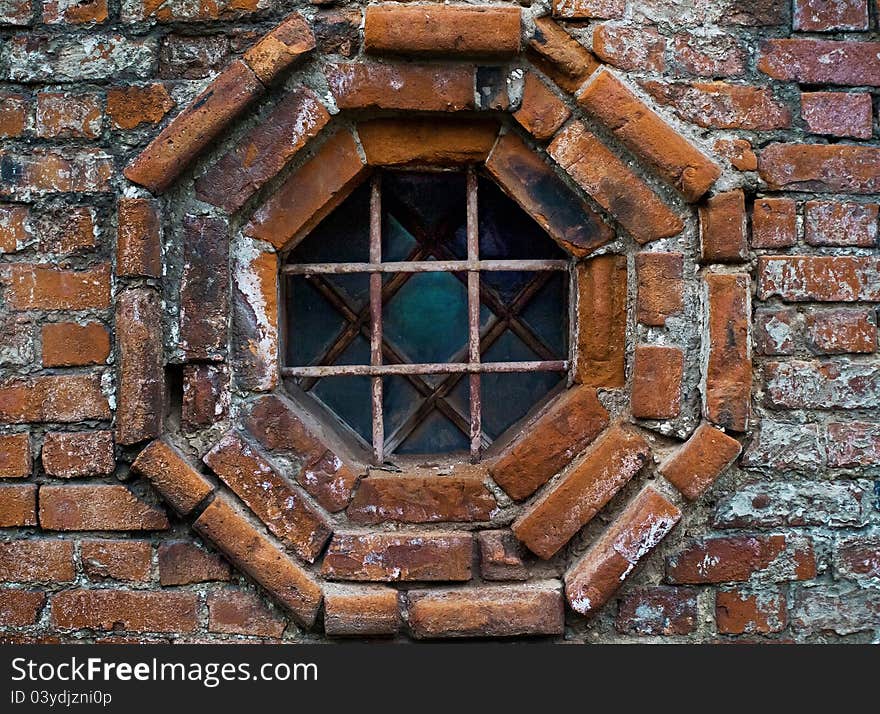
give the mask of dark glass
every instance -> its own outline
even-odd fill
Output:
[[[287,280],[287,335],[286,354],[287,364],[298,366],[317,364],[340,334],[346,323],[342,316],[320,293],[314,286],[314,279],[298,276],[290,276]]]
[[[371,190],[369,182],[365,182],[354,191],[294,248],[289,257],[289,262],[304,263],[355,262],[367,262],[369,257],[370,211],[370,198]]]
[[[545,273],[545,283],[519,313],[525,324],[553,354],[556,359],[566,359],[568,347],[568,302],[567,298],[568,274],[564,272]]]
[[[421,244],[428,245],[435,242],[450,242],[450,238],[457,230],[466,225],[466,175],[459,172],[401,172],[389,171],[383,177],[383,214],[394,216]]]
[[[317,381],[310,392],[316,397],[369,444],[372,440],[372,431],[370,401],[371,395],[370,377],[362,376],[324,377]],[[334,363],[340,365],[369,364],[370,358],[369,342],[362,337],[358,337],[340,356]]]
[[[398,447],[395,453],[404,454],[427,454],[446,453],[469,450],[469,437],[443,414],[435,409],[429,415],[422,423],[418,425]]]

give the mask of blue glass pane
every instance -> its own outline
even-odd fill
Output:
[[[415,235],[419,239],[429,236],[437,237],[454,233],[457,228],[466,224],[466,178],[463,172],[392,172],[385,173],[383,180],[383,211],[397,217],[401,222],[410,227],[417,226],[424,236]]]
[[[466,289],[460,280],[450,273],[420,273],[412,275],[406,283],[383,308],[383,330],[385,337],[407,356],[410,361],[417,363],[445,362],[466,346],[468,334]]]
[[[383,220],[382,235],[382,261],[387,262],[402,261],[408,259],[417,244],[412,235],[401,225],[397,219],[390,215],[386,215]]]
[[[383,417],[386,436],[394,433],[407,417],[417,409],[422,400],[416,388],[405,377],[393,376],[383,378]]]
[[[469,447],[469,438],[439,411],[435,410],[397,447],[397,453],[404,454],[418,454],[447,453],[457,451],[466,451]]]
[[[367,262],[369,257],[370,203],[370,185],[368,181],[359,187],[299,243],[289,256],[288,262],[305,263],[348,262]]]
[[[317,363],[343,329],[345,321],[338,311],[314,288],[311,280],[304,277],[288,277],[287,284],[287,339],[286,358],[288,365],[299,366]]]
[[[553,273],[547,282],[519,313],[523,321],[560,360],[567,357],[568,331],[567,273]]]
[[[310,392],[319,399],[368,443],[371,442],[372,427],[371,414],[371,390],[369,377],[360,377],[345,376],[341,377],[324,377],[317,382]],[[334,363],[340,365],[369,364],[370,358],[369,343],[362,337],[358,337],[340,356]]]

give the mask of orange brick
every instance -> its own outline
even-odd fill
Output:
[[[681,349],[674,347],[640,345],[635,348],[631,402],[633,416],[637,418],[658,419],[667,419],[676,417],[680,412],[681,391],[684,362],[684,355]]]
[[[118,590],[105,589],[93,590],[65,590],[52,597],[52,621],[55,626],[67,629],[85,629],[111,631],[186,633],[194,631],[198,625],[198,594],[193,592]]]
[[[115,174],[115,165],[112,157],[103,150],[95,148],[62,148],[34,147],[27,151],[0,150],[0,159],[7,168],[4,180],[4,190],[7,195],[36,196],[55,193],[83,193],[106,192],[111,191],[111,180]]]
[[[46,530],[69,531],[95,530],[118,531],[164,530],[170,526],[163,509],[139,499],[123,485],[65,485],[61,486],[45,485],[40,488],[39,501],[39,511],[40,525]]]
[[[111,413],[107,399],[102,390],[100,375],[52,375],[32,378],[12,378],[0,383],[0,422],[11,423],[40,422],[78,422],[84,420],[110,420]]]
[[[398,598],[398,591],[390,587],[354,585],[327,585],[325,592],[325,633],[330,636],[355,636],[359,637],[389,635],[395,635],[400,628],[401,620]]]
[[[93,365],[105,363],[110,354],[110,338],[108,330],[102,323],[92,322],[81,325],[77,323],[67,322],[43,324],[42,329],[42,362],[44,367],[59,367]]]
[[[716,593],[715,606],[716,625],[719,633],[732,635],[780,632],[787,626],[786,597],[780,593],[763,591],[759,594],[754,594],[735,589],[733,590],[720,590]]]
[[[626,257],[617,255],[608,255],[591,259],[577,265],[578,309],[578,357],[573,376],[577,382],[596,387],[622,387],[625,383],[625,361],[627,306],[627,272]]]
[[[29,114],[31,110],[28,98],[22,94],[6,92],[0,92],[0,138],[13,138],[21,136],[27,127]]]
[[[368,164],[392,166],[421,165],[456,165],[484,162],[497,138],[498,124],[492,120],[455,120],[421,119],[379,119],[358,123],[358,132]]]
[[[277,612],[269,609],[255,593],[235,590],[229,588],[209,593],[207,601],[209,615],[208,628],[211,632],[278,638],[282,635],[286,626],[286,620]]]
[[[861,144],[796,144],[772,143],[763,149],[759,157],[759,174],[771,190],[782,190],[835,192],[870,195],[880,193],[880,171],[876,170],[880,162],[880,147]],[[868,43],[850,43],[851,47]]]
[[[680,314],[684,307],[684,288],[683,272],[684,256],[680,253],[643,253],[636,254],[635,262],[638,289],[637,296],[637,318],[640,323],[652,326],[665,326],[667,317]]]
[[[264,36],[245,53],[244,60],[263,84],[269,85],[285,70],[294,63],[297,59],[315,48],[315,39],[306,19],[298,13],[291,13],[284,21]]]
[[[142,124],[155,124],[162,120],[169,111],[174,108],[176,104],[163,84],[159,83],[144,85],[135,85],[109,88],[107,94],[107,115],[115,128],[126,130],[131,130]]]
[[[753,248],[781,248],[796,245],[798,235],[797,218],[797,205],[792,199],[782,198],[761,198],[755,200],[752,215],[752,235],[751,244]]]
[[[158,206],[151,200],[140,198],[120,198],[117,203],[117,240],[116,271],[119,276],[160,277],[162,272],[161,251],[161,226]]]
[[[32,230],[29,223],[30,209],[26,206],[10,204],[0,204],[0,252],[9,253],[19,250],[29,243],[32,236]]]
[[[145,476],[175,510],[182,515],[187,515],[212,492],[213,488],[208,480],[198,472],[193,467],[179,451],[164,441],[156,440],[143,449],[130,467],[134,473]]]
[[[713,146],[714,150],[720,155],[728,159],[735,168],[741,171],[753,171],[757,169],[757,156],[754,152],[751,144],[748,140],[742,139],[717,139]]]
[[[0,436],[0,478],[24,478],[30,476],[32,468],[30,440],[28,431]]]
[[[33,484],[17,484],[13,485],[0,485],[0,528],[20,527],[37,525],[36,508],[37,486]]]
[[[43,138],[81,138],[94,139],[99,136],[103,122],[103,108],[101,98],[94,94],[78,94],[67,92],[42,92],[37,95],[36,120],[36,135]]]
[[[68,254],[96,247],[99,230],[95,209],[81,206],[64,206],[63,208],[47,211],[31,221],[30,228],[33,233],[39,236],[40,251],[47,253]]]
[[[691,500],[696,500],[710,487],[726,467],[730,465],[739,455],[742,447],[739,442],[721,431],[703,423],[680,448],[664,460],[658,469],[684,496]]]
[[[64,270],[48,265],[16,264],[11,267],[7,282],[6,299],[7,305],[14,310],[81,310],[91,308],[103,309],[110,306],[110,281],[109,266],[105,264],[87,270]]]
[[[64,0],[48,0],[43,6],[43,21],[50,24],[59,24],[66,23],[71,24],[102,23],[108,19],[108,5],[107,0],[85,0],[75,3],[71,3]]]
[[[718,262],[744,262],[748,257],[748,247],[746,225],[745,198],[742,189],[715,194],[699,207],[700,225],[701,261],[705,263]]]
[[[600,65],[595,56],[551,19],[543,17],[536,20],[536,30],[528,45],[527,53],[532,62],[563,89],[572,93],[576,91]]]
[[[89,540],[81,542],[80,551],[83,570],[92,581],[99,581],[110,579],[132,582],[145,582],[150,580],[152,557],[152,545],[147,541],[123,540]]]
[[[534,72],[528,72],[524,80],[522,97],[520,107],[513,115],[517,122],[533,136],[537,139],[542,141],[550,139],[561,127],[570,116],[570,110],[544,83]]]

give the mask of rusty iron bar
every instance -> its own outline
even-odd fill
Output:
[[[445,374],[462,373],[509,373],[539,371],[566,371],[569,365],[568,360],[555,360],[551,361],[530,361],[488,362],[476,364],[464,363],[423,363],[389,364],[376,366],[370,365],[330,365],[291,367],[284,367],[281,371],[284,376],[301,377],[352,376],[379,376]]]
[[[407,273],[485,271],[490,272],[522,272],[567,271],[570,263],[565,260],[539,259],[529,260],[507,260],[503,259],[481,260],[477,258],[466,260],[403,261],[382,263],[373,261],[366,263],[331,263],[289,264],[282,267],[284,274],[307,275],[365,273]]]
[[[370,310],[370,363],[372,367],[380,367],[382,363],[382,276],[379,272],[370,274],[370,288],[369,292]],[[377,463],[384,463],[383,385],[381,375],[376,374],[371,379],[372,435],[374,456]],[[377,174],[371,180],[370,221],[370,236],[369,255],[371,263],[381,263],[382,218],[381,211],[381,180]]]
[[[467,254],[469,269],[467,276],[467,287],[469,328],[468,347],[469,345],[468,362],[471,366],[480,364],[480,295],[479,242],[477,180],[474,170],[470,168],[467,174]],[[469,376],[470,406],[470,453],[472,462],[476,463],[479,459],[482,439],[481,410],[481,381],[479,372],[471,372]]]

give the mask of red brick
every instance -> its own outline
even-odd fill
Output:
[[[296,477],[297,482],[324,508],[332,513],[343,510],[348,505],[353,491],[361,475],[361,469],[351,465],[329,450],[325,450],[317,460],[304,464]]]
[[[808,244],[818,246],[839,246],[872,247],[877,246],[878,228],[878,205],[843,202],[808,201],[805,205],[804,215],[805,239]]]
[[[29,432],[10,434],[0,436],[0,478],[25,478],[31,475],[32,469],[31,459],[32,457]]]
[[[47,0],[43,6],[43,21],[50,24],[66,23],[71,24],[85,24],[102,23],[108,19],[108,5],[107,0],[86,0],[76,3],[70,3],[65,0]]]
[[[581,452],[609,425],[608,413],[598,400],[596,390],[586,387],[573,387],[556,399],[522,430],[489,468],[489,472],[497,484],[501,486],[510,497],[516,500],[526,499]]]
[[[103,121],[103,109],[100,97],[94,94],[78,94],[67,92],[42,92],[37,94],[36,117],[36,136],[43,138],[80,138],[95,139],[100,135]]]
[[[593,33],[593,51],[604,62],[625,71],[638,71],[663,72],[666,66],[665,55],[668,41],[652,27],[634,27],[626,25],[607,23],[595,26]]]
[[[741,453],[741,443],[703,422],[679,449],[668,456],[658,467],[659,472],[690,500],[696,500],[710,487],[719,476]]]
[[[31,625],[36,623],[46,601],[46,596],[43,592],[5,588],[0,590],[0,627],[21,627]]]
[[[635,348],[631,400],[632,413],[635,418],[658,419],[667,419],[677,417],[681,410],[681,393],[684,364],[684,355],[681,349],[674,347],[640,345]]]
[[[530,577],[524,562],[525,550],[510,530],[491,530],[478,532],[480,555],[480,565],[482,579],[491,581],[526,580]]]
[[[199,364],[189,364],[183,368],[183,398],[181,410],[181,422],[185,429],[191,431],[209,427],[227,418],[229,409],[229,373],[225,365]]]
[[[147,541],[121,540],[91,540],[81,542],[80,551],[83,571],[91,580],[98,581],[110,579],[133,582],[145,582],[150,580],[152,560],[152,545]]]
[[[96,213],[93,208],[77,206],[65,206],[47,211],[32,219],[30,223],[31,232],[39,236],[40,251],[45,253],[68,254],[95,248],[99,231]]]
[[[37,486],[33,484],[16,484],[14,485],[0,485],[0,528],[31,526],[37,525],[36,509],[37,491]]]
[[[103,264],[86,270],[65,270],[46,264],[19,264],[11,265],[5,293],[6,303],[11,310],[81,310],[91,308],[104,309],[110,305],[110,280],[109,265]]]
[[[160,582],[162,586],[183,585],[188,585],[214,581],[227,581],[231,579],[231,569],[228,563],[218,555],[209,552],[191,543],[183,541],[161,543],[158,549],[158,562]]]
[[[0,252],[9,253],[19,250],[29,243],[33,236],[29,221],[29,207],[11,204],[0,204]]]
[[[758,259],[758,299],[765,300],[777,294],[785,302],[833,302],[880,301],[880,262],[871,257],[851,256],[797,256],[763,256]]]
[[[110,475],[115,471],[115,460],[112,433],[108,431],[99,431],[95,432],[48,432],[44,438],[41,457],[43,466],[47,475],[65,478]]]
[[[187,515],[212,492],[213,488],[208,480],[194,469],[184,456],[175,448],[163,441],[156,440],[142,450],[131,466],[132,472],[145,476],[173,508],[182,515]]]
[[[84,148],[70,149],[35,147],[23,153],[15,153],[11,150],[0,152],[0,160],[6,168],[4,185],[0,189],[0,195],[7,196],[21,195],[27,196],[57,193],[85,193],[108,192],[111,188],[111,181],[115,173],[113,158],[102,150],[95,148]]]
[[[269,200],[261,206],[244,230],[248,236],[269,242],[277,249],[285,247],[294,238],[300,238],[306,234],[349,195],[350,191],[360,182],[366,168],[350,131],[342,130],[322,144],[313,157],[289,177]]]
[[[683,272],[684,256],[680,253],[647,253],[643,252],[636,255],[635,262],[638,289],[637,298],[637,318],[640,323],[652,326],[664,326],[668,317],[680,314],[684,307],[684,288]]]
[[[722,139],[716,140],[713,146],[715,152],[729,160],[733,167],[741,171],[753,171],[757,169],[757,156],[752,149],[752,145],[747,139]]]
[[[756,248],[782,248],[796,245],[798,232],[797,219],[797,204],[792,199],[782,198],[760,198],[755,199],[752,216],[752,226],[751,247]]]
[[[520,51],[520,11],[519,7],[450,5],[434,4],[405,6],[393,4],[368,5],[365,14],[364,47],[369,53],[442,56],[447,55],[465,55],[487,57],[511,57]]]
[[[880,460],[880,428],[876,423],[860,422],[833,422],[828,424],[828,441],[827,445],[828,453],[828,465],[833,468],[842,467],[875,466]]]
[[[278,538],[305,560],[313,563],[331,534],[331,528],[320,512],[313,507],[300,489],[291,485],[274,471],[269,463],[234,432],[230,432],[204,457],[204,461],[254,512]]]
[[[155,202],[141,198],[120,198],[117,204],[117,216],[116,271],[119,276],[161,277],[162,271],[161,242],[161,228],[159,210]]]
[[[220,207],[229,213],[236,212],[258,190],[281,170],[329,121],[330,116],[313,91],[303,87],[290,92],[265,119],[242,138],[231,152],[225,155],[195,182],[196,194],[199,199]]]
[[[486,168],[506,192],[511,197],[565,250],[581,258],[614,238],[614,232],[591,207],[559,178],[547,162],[516,135],[508,133],[498,139],[486,163]]]
[[[757,633],[761,634],[781,632],[787,624],[787,617],[785,596],[778,592],[770,592],[750,593],[735,589],[733,590],[721,590],[716,593],[715,614],[718,632],[722,634],[740,635]]]
[[[793,30],[823,32],[838,30],[869,30],[868,0],[841,0],[837,2],[826,2],[822,0],[794,0]]]
[[[278,638],[282,635],[286,626],[286,621],[280,614],[269,609],[255,594],[245,591],[227,589],[212,592],[208,595],[207,602],[209,615],[208,628],[210,632],[247,635]]]
[[[795,81],[808,84],[864,85],[880,87],[880,43],[853,40],[837,41],[800,38],[796,39],[768,39],[761,43],[757,68],[774,79]]]
[[[69,582],[74,579],[74,545],[73,541],[53,540],[9,540],[0,542],[0,582],[37,582],[58,583]]]
[[[814,92],[801,94],[801,107],[803,119],[809,131],[816,134],[870,139],[873,133],[873,111],[871,95],[867,93]]]
[[[202,513],[193,525],[196,531],[210,540],[239,568],[249,575],[292,612],[299,623],[305,626],[312,626],[322,599],[321,589],[309,573],[302,568],[248,522],[226,496],[218,496]]]
[[[184,242],[184,265],[180,290],[180,340],[182,348],[190,360],[199,359],[216,360],[222,357],[227,343],[229,303],[229,240],[227,222],[221,219],[208,216],[195,216],[187,214],[183,220]]]
[[[618,255],[604,255],[578,264],[576,276],[578,291],[578,311],[577,360],[574,373],[575,381],[590,386],[612,388],[625,386],[625,363],[627,308],[627,266],[625,257]]]
[[[699,208],[700,228],[701,261],[705,263],[718,262],[744,262],[748,257],[748,248],[746,224],[745,199],[743,191],[739,189],[713,195]]]
[[[315,47],[315,39],[306,19],[298,13],[294,12],[287,16],[285,20],[255,43],[244,55],[244,61],[264,84],[269,85],[297,60]]]
[[[852,578],[868,578],[875,579],[880,578],[880,541],[875,537],[864,535],[857,535],[840,539],[835,545],[834,562],[837,577]]]
[[[680,191],[688,202],[695,201],[706,192],[720,175],[720,168],[680,135],[657,114],[643,103],[630,89],[608,71],[599,71],[577,93],[578,103],[605,125],[617,139],[637,155],[655,167],[661,176]]]
[[[212,77],[219,73],[226,64],[230,50],[229,36],[222,34],[199,36],[192,36],[172,33],[165,36],[160,43],[159,60],[159,77],[163,79],[199,79]]]
[[[667,207],[663,201],[593,134],[586,130],[583,124],[576,122],[570,124],[558,134],[548,148],[549,153],[583,190],[588,193],[604,208],[609,211],[638,242],[643,243],[677,234],[684,228],[681,219]]]
[[[105,363],[110,354],[110,336],[106,327],[100,322],[88,322],[84,324],[66,322],[62,323],[49,323],[42,326],[41,340],[42,344],[42,363],[44,367],[61,367],[95,365]]]
[[[763,131],[789,127],[791,123],[791,112],[784,103],[776,99],[771,89],[765,87],[719,82],[681,82],[667,83],[656,81],[642,81],[641,86],[659,103],[671,106],[680,119],[704,128],[721,129],[737,129]]]
[[[831,145],[789,144],[773,143],[764,149],[759,158],[759,174],[772,190],[786,189],[796,191],[839,192],[862,194],[871,194],[880,191],[880,148],[871,146],[837,144]]]
[[[815,354],[871,353],[877,349],[877,330],[873,310],[834,309],[812,312],[807,315],[805,321],[808,348]]]
[[[550,558],[605,506],[610,500],[647,462],[650,456],[650,446],[637,432],[617,425],[611,428],[562,476],[561,480],[523,511],[512,526],[514,534],[534,553],[544,559]]]
[[[536,30],[528,45],[527,54],[534,65],[566,91],[574,93],[600,65],[595,56],[569,34],[559,25],[547,17],[536,18]]]
[[[323,55],[337,54],[349,58],[358,54],[361,47],[360,29],[363,22],[363,12],[359,7],[346,9],[319,11],[314,19],[314,32],[318,50]]]
[[[800,327],[798,319],[798,314],[793,308],[786,308],[772,309],[759,309],[755,311],[754,322],[755,347],[758,354],[770,356],[777,355],[793,355],[800,340]]]
[[[620,601],[615,624],[617,631],[623,634],[644,636],[657,635],[687,635],[695,632],[698,615],[696,591],[688,588],[666,587],[659,586],[641,588],[630,591]]]
[[[161,82],[150,84],[108,88],[106,113],[115,128],[129,130],[136,128],[142,124],[156,124],[162,120],[169,111],[177,105]]]
[[[25,95],[11,92],[0,92],[0,138],[15,138],[23,135],[28,125],[31,109],[29,100]]]
[[[564,627],[563,601],[558,581],[540,581],[528,584],[490,587],[409,591],[408,596],[408,620],[413,636],[419,639],[432,638],[541,636],[562,634]]]
[[[471,579],[471,564],[473,553],[473,538],[470,533],[431,531],[427,532],[376,533],[347,532],[335,534],[324,558],[321,572],[323,577],[334,580],[379,581],[393,582],[402,581],[466,581]]]
[[[687,74],[705,77],[736,77],[745,74],[748,57],[748,50],[735,36],[728,34],[700,34],[689,32],[683,32],[676,35],[673,42],[673,56],[678,69],[677,74]]]
[[[692,542],[677,554],[668,558],[666,563],[667,579],[673,583],[697,584],[747,581],[753,576],[758,575],[776,580],[808,580],[816,576],[816,566],[812,543],[809,538],[778,535],[754,536],[739,535],[729,537],[709,538]]]
[[[752,371],[750,335],[751,310],[749,276],[744,274],[725,275],[719,274],[710,274],[705,277],[709,315],[709,345],[705,384],[705,416],[715,424],[736,431],[746,431],[751,412],[751,383]]]
[[[99,590],[68,590],[53,595],[51,604],[52,622],[57,627],[68,629],[88,629],[110,631],[187,633],[195,631],[198,625],[198,594],[189,592],[157,592],[103,589]]]
[[[554,17],[577,19],[596,18],[623,18],[626,7],[626,0],[553,0],[553,13]]]
[[[330,636],[355,636],[360,637],[394,635],[400,630],[401,621],[397,590],[381,586],[328,585],[325,591],[325,612],[324,625],[326,634]]]
[[[0,422],[10,423],[41,422],[58,422],[71,423],[86,420],[110,420],[111,413],[107,399],[102,390],[100,377],[96,375],[52,375],[32,378],[11,378],[0,383]]]
[[[165,512],[160,508],[140,499],[122,485],[87,485],[63,486],[45,485],[40,487],[39,502],[39,515],[41,527],[46,530],[69,531],[97,530],[112,531],[164,530],[170,527]]]
[[[565,593],[570,606],[577,612],[588,617],[596,613],[616,592],[624,580],[656,547],[678,522],[681,516],[679,509],[651,487],[646,487],[630,502],[580,560],[576,561],[565,574]]]
[[[208,87],[161,132],[125,169],[125,176],[133,182],[144,186],[154,193],[162,193],[203,149],[209,144],[254,100],[264,92],[263,84],[243,61],[236,61],[215,78]]]
[[[495,499],[484,483],[486,473],[481,467],[462,464],[453,469],[452,473],[437,474],[432,468],[412,469],[398,475],[372,473],[362,481],[346,513],[350,521],[359,525],[371,525],[392,521],[408,523],[459,522],[489,521],[498,509]]]

